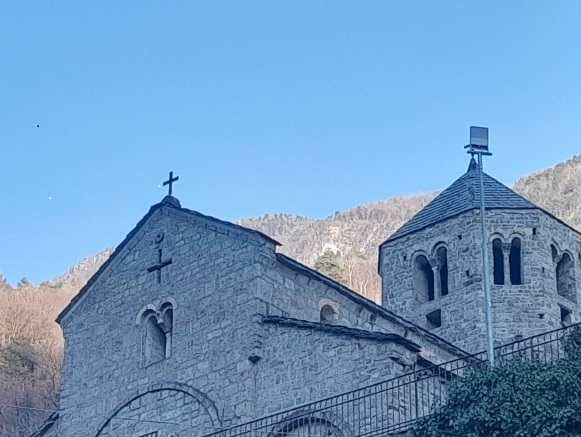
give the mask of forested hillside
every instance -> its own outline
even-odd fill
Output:
[[[107,250],[76,265],[66,275],[35,286],[23,278],[14,288],[0,276],[0,436],[27,436],[56,407],[62,349],[62,337],[54,319],[58,313],[87,280],[109,256],[111,251]],[[378,277],[376,273],[377,247],[384,239],[432,199],[436,192],[418,196],[399,197],[364,205],[321,219],[315,219],[284,214],[276,214],[241,220],[241,224],[265,232],[284,244],[281,251],[309,265],[319,269],[371,299],[380,300]],[[581,230],[581,155],[552,168],[520,179],[514,189]],[[16,409],[17,406],[37,409]]]

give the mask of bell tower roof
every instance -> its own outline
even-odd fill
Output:
[[[465,174],[460,177],[389,237],[382,245],[440,222],[480,207],[479,169],[476,161],[472,158]],[[540,208],[484,172],[484,188],[486,209],[540,209]]]

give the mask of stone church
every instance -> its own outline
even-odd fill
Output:
[[[171,194],[150,209],[99,270],[57,318],[65,338],[63,382],[59,409],[35,436],[88,437],[155,437],[204,436],[277,412],[468,355],[485,348],[484,294],[482,284],[478,168],[472,160],[467,172],[379,246],[379,271],[382,281],[383,303],[378,305],[316,271],[276,251],[279,243],[265,234],[184,208]],[[501,344],[579,320],[577,281],[581,279],[581,233],[485,173],[486,217],[495,339]],[[264,432],[264,436],[300,436],[300,423],[290,432]],[[335,427],[319,435],[347,435],[335,431],[340,424],[328,425]]]

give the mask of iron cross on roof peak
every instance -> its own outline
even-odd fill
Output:
[[[179,180],[179,176],[174,177],[173,175],[173,171],[170,171],[169,174],[169,179],[163,182],[163,186],[169,185],[168,190],[168,195],[172,197],[172,193],[173,183]]]

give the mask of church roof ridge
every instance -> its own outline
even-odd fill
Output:
[[[469,211],[480,208],[480,192],[478,167],[475,160],[471,159],[469,166],[466,172],[443,191],[384,241],[380,247],[387,243]],[[486,210],[497,209],[542,209],[493,177],[484,172],[483,175],[486,206]]]

